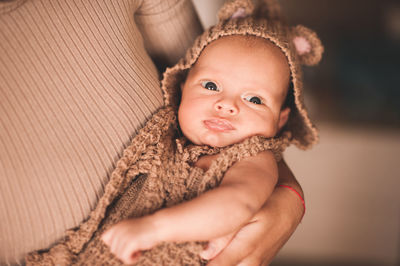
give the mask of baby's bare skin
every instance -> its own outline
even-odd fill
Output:
[[[103,234],[102,239],[110,248],[113,253],[126,264],[132,264],[139,258],[135,255],[142,250],[149,249],[162,242],[206,241],[236,232],[258,212],[272,192],[277,182],[277,167],[272,152],[266,151],[252,157],[248,157],[233,165],[225,174],[220,186],[207,192],[192,200],[159,211],[152,215],[122,221],[111,228]],[[201,167],[206,168],[211,162],[214,156],[208,156],[201,160]]]
[[[205,155],[201,157],[200,157],[198,161],[195,164],[195,166],[204,170],[205,171],[207,171],[210,167],[212,162],[218,158],[218,155]]]
[[[197,62],[190,70],[185,82],[182,86],[182,96],[178,112],[178,119],[181,130],[191,143],[198,145],[207,145],[213,147],[225,147],[242,141],[247,138],[257,135],[268,137],[274,137],[287,121],[290,112],[290,108],[281,108],[287,93],[290,73],[287,61],[281,50],[266,40],[256,39],[250,45],[243,37],[231,36],[217,40],[204,49]],[[237,162],[227,170],[220,185],[189,201],[159,211],[151,215],[136,219],[126,220],[114,226],[104,233],[103,239],[113,253],[125,263],[134,263],[138,256],[132,256],[141,250],[152,248],[161,242],[206,241],[234,233],[246,224],[262,207],[274,189],[278,178],[277,165],[273,154],[269,150]],[[206,171],[218,155],[202,156],[194,165]]]

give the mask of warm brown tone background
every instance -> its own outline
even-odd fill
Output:
[[[308,265],[342,265],[385,266],[400,265],[400,103],[400,2],[392,0],[280,0],[292,25],[300,23],[317,31],[326,48],[323,60],[318,68],[304,68],[307,105],[311,112],[311,116],[320,130],[320,143],[311,150],[304,152],[291,147],[286,153],[286,159],[302,185],[306,195],[307,213],[299,227],[272,265]],[[215,22],[215,13],[224,0],[193,0],[199,11],[203,23],[206,27]]]

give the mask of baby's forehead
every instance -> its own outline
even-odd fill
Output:
[[[230,36],[225,36],[209,43],[201,53],[198,59],[189,71],[193,76],[201,75],[205,72],[208,76],[211,70],[213,76],[218,76],[219,72],[227,75],[227,68],[230,72],[234,72],[238,69],[241,70],[240,75],[234,76],[235,80],[246,77],[250,77],[252,82],[258,81],[264,83],[270,83],[272,79],[279,79],[285,84],[283,94],[286,94],[290,79],[290,70],[287,58],[280,48],[267,39],[251,35],[234,35]],[[247,69],[253,70],[250,74]],[[257,67],[253,64],[258,62]]]

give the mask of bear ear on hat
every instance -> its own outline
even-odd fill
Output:
[[[299,25],[291,29],[292,34],[291,41],[292,41],[301,64],[311,66],[318,64],[321,60],[324,49],[322,45],[320,40],[315,32],[303,26]]]
[[[218,13],[218,22],[227,21],[231,19],[247,17],[247,16],[251,15],[254,9],[253,5],[252,0],[229,0],[224,3],[224,4],[220,9]]]

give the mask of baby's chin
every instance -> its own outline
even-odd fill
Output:
[[[237,141],[231,140],[229,139],[225,136],[209,134],[203,136],[201,141],[203,145],[207,145],[212,147],[216,147],[219,148],[224,147],[240,142],[239,140]]]

